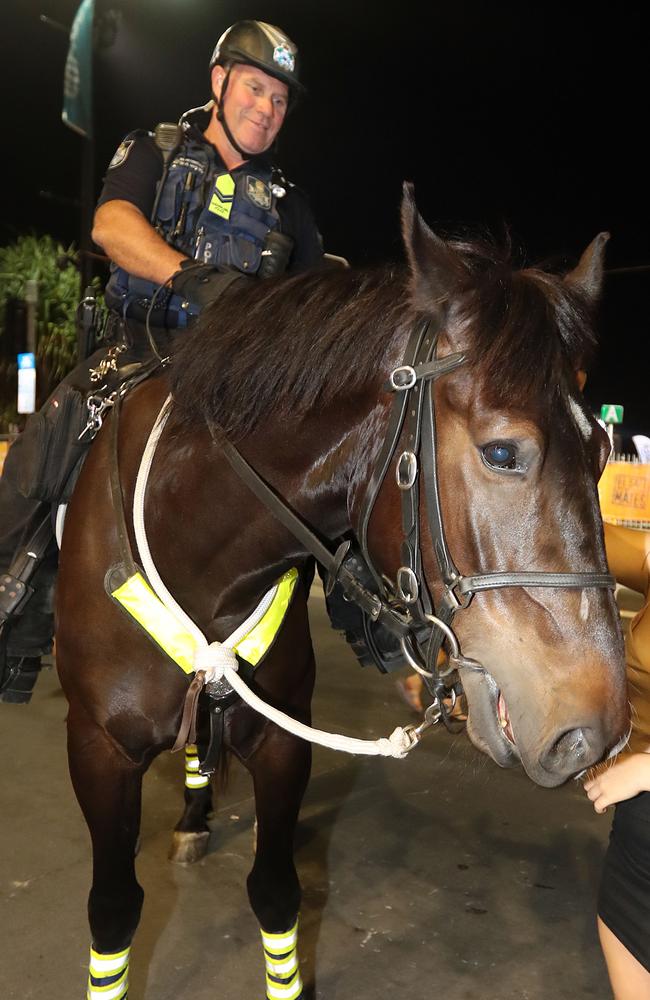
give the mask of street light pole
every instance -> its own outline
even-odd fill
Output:
[[[36,328],[36,323],[38,299],[38,283],[36,279],[26,279],[24,289],[24,301],[26,305],[26,349],[28,353],[36,354],[37,345]]]
[[[81,289],[85,289],[92,282],[93,272],[93,245],[91,235],[95,201],[94,179],[95,153],[95,145],[93,137],[83,137],[82,142],[81,197],[80,265]]]

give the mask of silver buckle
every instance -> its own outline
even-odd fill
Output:
[[[398,569],[396,577],[396,589],[401,599],[407,604],[411,604],[417,602],[419,591],[419,585],[418,580],[413,570],[408,567],[403,566]]]
[[[392,371],[389,378],[389,383],[392,389],[396,391],[405,391],[414,387],[417,380],[417,375],[415,369],[409,365],[401,365]],[[396,381],[397,374],[402,372],[407,374],[407,381]]]
[[[444,597],[447,598],[454,611],[461,610],[467,608],[471,602],[473,596],[472,592],[465,594],[457,594],[456,589],[463,578],[459,576],[447,584],[444,593]]]
[[[408,451],[404,451],[399,457],[396,468],[396,481],[400,490],[408,490],[413,486],[417,477],[418,470],[417,457],[413,452]]]

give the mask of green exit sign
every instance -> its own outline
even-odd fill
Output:
[[[601,407],[601,420],[606,423],[611,424],[622,424],[624,409],[623,405],[613,404],[603,404]]]

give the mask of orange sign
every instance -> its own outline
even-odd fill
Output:
[[[650,464],[638,464],[614,461],[607,464],[598,486],[602,516],[604,520],[614,522],[650,522]]]
[[[8,449],[8,442],[0,440],[0,473],[1,475],[5,457]]]

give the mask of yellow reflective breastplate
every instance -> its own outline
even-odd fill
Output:
[[[194,674],[194,655],[197,645],[195,638],[163,603],[154,592],[141,573],[137,572],[114,589],[107,587],[111,596],[147,633],[166,654],[187,674]],[[276,582],[274,595],[264,615],[237,643],[233,648],[238,655],[255,667],[269,650],[283,622],[290,603],[298,577],[297,568],[291,568]]]

